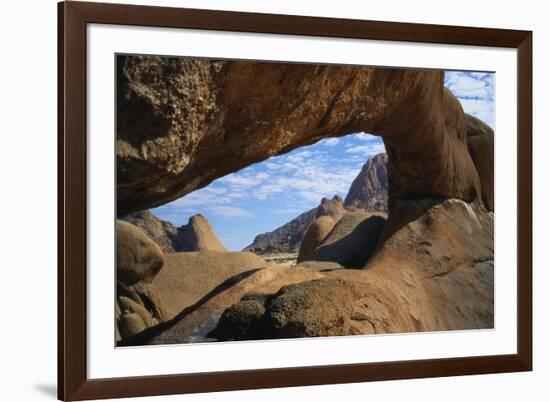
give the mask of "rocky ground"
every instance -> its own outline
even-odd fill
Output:
[[[193,218],[178,237],[186,250],[174,253],[173,229],[162,225],[148,234],[137,225],[121,220],[117,222],[117,298],[116,321],[118,345],[133,345],[212,341],[369,334],[492,328],[494,267],[493,224],[493,132],[488,126],[465,114],[456,98],[443,86],[441,71],[285,64],[174,59],[135,56],[118,58],[119,83],[117,124],[118,210],[123,215],[160,205],[208,184],[214,179],[268,157],[328,137],[363,131],[382,135],[387,149],[387,214],[379,208],[384,199],[374,195],[370,211],[352,201],[341,208],[331,208],[343,200],[326,200],[334,213],[317,214],[301,228],[302,237],[296,266],[268,262],[251,253],[226,252],[203,217]],[[382,182],[383,172],[376,170],[376,175],[364,174],[360,183]]]

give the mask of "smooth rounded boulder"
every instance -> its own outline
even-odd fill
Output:
[[[116,223],[116,241],[117,247],[116,251],[117,275],[117,280],[122,282],[127,285],[131,285],[140,281],[151,282],[161,269],[164,263],[163,253],[159,246],[153,241],[140,229],[136,226],[124,221],[118,220]]]
[[[322,242],[335,226],[335,221],[329,216],[321,216],[312,223],[308,229],[301,244],[297,260],[298,263],[309,259],[312,253]]]

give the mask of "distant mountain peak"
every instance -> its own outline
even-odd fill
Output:
[[[345,207],[355,207],[373,211],[387,212],[388,208],[388,183],[387,166],[388,158],[386,153],[382,153],[374,156],[367,161],[363,166],[360,172],[351,185],[344,203]]]

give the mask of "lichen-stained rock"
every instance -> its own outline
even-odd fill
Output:
[[[364,131],[384,137],[389,158],[390,210],[393,199],[423,196],[437,196],[472,201],[480,197],[479,178],[467,148],[464,114],[458,101],[443,85],[442,71],[239,61],[217,61],[196,59],[130,56],[117,56],[117,211],[122,215],[134,211],[163,204],[207,185],[215,179],[267,158],[316,141],[322,138]]]
[[[480,120],[467,114],[465,114],[468,138],[467,139],[468,149],[477,170],[481,182],[482,198],[486,208],[490,211],[494,211],[494,132],[489,126]]]
[[[356,294],[351,284],[342,280],[332,279],[320,279],[297,284],[290,285],[284,287],[267,301],[265,331],[266,338],[284,338],[330,336],[345,335],[349,334],[350,317],[353,312]]]
[[[163,253],[159,246],[154,242],[140,229],[136,226],[124,221],[118,220],[116,223],[116,258],[117,280],[128,285],[132,285],[140,281],[151,282],[155,276],[160,270],[164,263]]]
[[[220,340],[237,340],[260,339],[266,336],[264,332],[264,317],[266,310],[264,305],[266,297],[265,295],[259,295],[245,295],[241,301],[235,304],[224,311],[215,329],[207,335],[208,337]]]
[[[312,253],[323,241],[335,226],[335,221],[329,216],[322,216],[315,220],[309,227],[306,232],[302,241],[297,259],[298,263],[309,259]]]

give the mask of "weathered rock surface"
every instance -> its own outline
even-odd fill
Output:
[[[387,154],[383,153],[370,158],[363,166],[359,174],[352,183],[345,199],[345,207],[357,207],[372,211],[388,212],[388,197]]]
[[[134,212],[120,218],[122,220],[130,223],[140,228],[165,252],[171,252],[175,251],[174,246],[174,242],[178,233],[178,229],[169,222],[160,219],[148,210]]]
[[[117,246],[117,290],[116,313],[116,326],[117,334],[123,339],[136,335],[144,330],[161,322],[167,318],[164,305],[160,296],[152,281],[162,268],[164,263],[163,253],[158,245],[154,242],[138,227],[127,222],[118,220],[116,224]]]
[[[330,216],[322,216],[314,221],[309,227],[306,232],[300,247],[297,262],[301,262],[309,259],[312,253],[323,241],[335,226],[335,222]]]
[[[345,281],[325,278],[286,286],[282,288],[274,295],[267,297],[263,295],[247,295],[238,303],[224,311],[216,328],[209,336],[222,340],[261,339],[269,339],[348,335],[351,321],[350,317],[354,310],[355,298],[353,286]]]
[[[338,222],[330,232],[316,248],[311,253],[307,260],[336,262],[344,266],[352,268],[362,268],[374,252],[386,221],[386,214],[381,212],[379,213],[368,212],[361,209],[352,211],[348,211]]]
[[[118,220],[116,226],[117,252],[116,266],[117,268],[117,280],[129,285],[142,281],[150,282],[163,266],[164,260],[162,251],[159,246],[155,243],[139,228],[127,222]]]
[[[169,202],[206,185],[215,179],[254,163],[326,137],[364,131],[382,135],[388,152],[389,204],[396,198],[440,197],[473,201],[480,198],[480,180],[467,148],[465,117],[459,102],[443,85],[443,71],[238,61],[221,61],[143,56],[117,56],[117,209],[120,215]]]
[[[227,251],[216,235],[210,223],[204,216],[198,214],[193,216],[189,219],[188,224],[179,228],[177,236],[174,242],[175,248],[178,251],[201,251],[205,250],[216,251]]]
[[[284,225],[271,232],[259,234],[255,239],[253,243],[245,248],[244,251],[251,251],[257,254],[274,253],[286,253],[298,251],[306,233],[311,224],[318,218],[322,216],[330,216],[334,221],[338,221],[345,211],[342,198],[336,195],[331,199],[323,198],[318,207],[310,210],[300,215]]]
[[[267,267],[254,273],[204,302],[201,306],[189,313],[180,315],[159,331],[138,340],[144,343],[175,343],[208,339],[207,334],[216,335],[222,339],[222,328],[213,332],[220,322],[223,311],[247,298],[247,294],[268,295],[253,299],[265,306],[264,320],[275,294],[285,287],[295,284],[291,293],[306,306],[316,298],[311,282],[322,278],[345,281],[344,300],[351,293],[354,301],[351,310],[346,302],[335,311],[329,306],[315,309],[308,318],[314,327],[294,325],[290,336],[307,336],[315,332],[306,328],[321,328],[320,335],[329,328],[341,335],[493,328],[493,215],[478,204],[468,204],[459,200],[452,199],[444,201],[425,201],[428,206],[424,213],[405,224],[392,235],[362,270],[339,269],[335,268],[322,269],[323,262],[309,262],[292,267]],[[247,323],[256,321],[262,310],[256,305],[234,307],[231,319],[244,323],[239,331],[232,332],[232,339],[252,339],[259,332],[246,332]],[[277,337],[282,335],[273,327],[262,327],[261,337]],[[344,324],[334,327],[335,317]]]
[[[480,120],[467,114],[465,116],[468,136],[467,141],[468,149],[476,168],[481,182],[482,198],[487,210],[494,211],[494,132],[489,126]]]
[[[215,329],[207,335],[210,338],[229,340],[261,339],[264,337],[265,315],[266,311],[265,304],[266,295],[254,294],[244,296],[242,300],[226,309],[221,316]]]
[[[204,251],[172,253],[165,255],[165,266],[156,277],[153,282],[159,292],[165,306],[168,318],[172,318],[185,308],[197,303],[199,300],[231,278],[244,272],[262,268],[267,265],[262,259],[252,253],[244,252],[230,252],[203,250]]]

